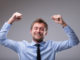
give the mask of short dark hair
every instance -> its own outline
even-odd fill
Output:
[[[32,29],[34,24],[37,23],[43,23],[45,26],[47,32],[48,28],[48,25],[42,18],[38,18],[32,23],[31,27],[31,31]]]

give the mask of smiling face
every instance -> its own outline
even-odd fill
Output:
[[[48,33],[46,31],[45,24],[44,23],[40,23],[36,22],[36,24],[35,22],[31,30],[31,33],[34,41],[39,42],[43,41],[44,36]]]

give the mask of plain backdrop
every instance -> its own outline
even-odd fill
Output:
[[[32,37],[30,33],[30,27],[32,22],[35,21],[36,18],[40,18],[39,17],[44,19],[47,23],[49,27],[48,34],[45,38],[45,40],[51,40],[60,41],[67,40],[68,38],[65,33],[62,27],[59,25],[55,23],[54,22],[51,18],[52,15],[57,14],[61,14],[64,20],[68,25],[72,27],[72,28],[75,32],[79,39],[80,39],[80,0],[0,0],[0,30],[2,26],[8,19],[9,19],[14,12],[19,12],[23,14],[22,20],[18,22],[13,23],[13,24],[9,32],[7,37],[10,39],[17,41],[19,41],[26,40],[30,42],[32,41]],[[80,44],[70,49],[65,50],[56,54],[56,60],[80,60]],[[12,50],[1,45],[0,46],[0,60],[18,60],[18,55],[13,51]]]

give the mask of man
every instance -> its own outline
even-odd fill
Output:
[[[53,21],[58,24],[60,24],[63,28],[69,39],[65,41],[58,42],[49,40],[48,41],[44,41],[44,38],[47,34],[48,27],[47,23],[40,18],[36,19],[37,20],[33,22],[31,28],[30,32],[31,32],[33,39],[31,43],[29,43],[26,41],[16,42],[18,41],[11,40],[6,37],[9,30],[13,22],[21,20],[22,16],[22,14],[17,12],[15,13],[14,13],[10,19],[4,24],[0,32],[0,44],[1,44],[13,50],[18,54],[19,58],[19,60],[55,60],[55,56],[58,51],[61,51],[72,47],[73,46],[77,45],[79,42],[79,41],[76,35],[73,31],[63,20],[61,15],[56,15],[52,16]],[[38,56],[39,54],[39,58]]]

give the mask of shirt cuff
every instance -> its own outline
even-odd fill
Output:
[[[63,28],[66,33],[73,32],[73,31],[70,26],[66,25],[68,26],[66,26]]]

